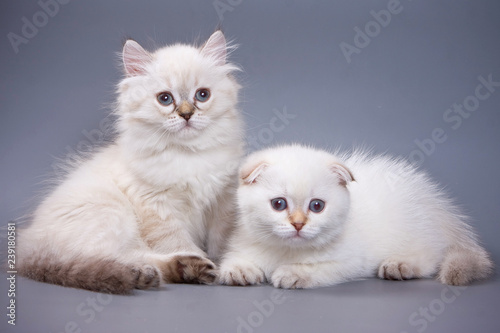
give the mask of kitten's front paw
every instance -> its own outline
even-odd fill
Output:
[[[217,276],[217,270],[215,264],[208,259],[194,255],[179,255],[171,258],[166,264],[163,270],[164,280],[168,283],[188,283],[211,284],[214,282]]]
[[[263,271],[254,264],[250,262],[239,262],[235,264],[228,264],[222,263],[219,276],[219,282],[220,284],[236,286],[257,285],[265,282],[265,276]]]
[[[419,277],[418,276],[415,271],[410,264],[398,260],[386,259],[380,266],[378,272],[378,277],[382,279],[393,280],[406,280],[411,279]]]
[[[271,280],[273,286],[277,288],[290,289],[298,289],[311,288],[316,286],[313,280],[309,274],[308,274],[300,267],[296,265],[284,265],[277,268],[272,275]]]

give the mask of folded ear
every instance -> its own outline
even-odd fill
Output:
[[[141,45],[135,41],[130,39],[125,42],[123,49],[122,58],[126,74],[130,76],[135,76],[142,75],[146,73],[146,66],[152,61],[152,57],[150,53],[143,49]]]
[[[354,177],[351,171],[345,166],[339,163],[334,163],[330,166],[330,170],[337,176],[339,180],[339,184],[343,186],[347,186],[348,182],[355,181]]]
[[[243,183],[244,184],[248,185],[249,184],[255,183],[260,175],[269,165],[262,161],[261,161],[254,163],[250,163],[243,166],[240,172],[240,177]]]
[[[213,59],[216,65],[220,66],[226,64],[227,49],[226,40],[221,30],[218,30],[214,32],[203,46],[201,50],[201,54],[208,57]]]

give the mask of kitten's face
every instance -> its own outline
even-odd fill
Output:
[[[226,45],[222,34],[218,32],[213,35],[203,48],[199,49],[185,45],[175,45],[164,48],[150,55],[134,42],[124,48],[124,63],[129,76],[120,84],[121,119],[127,128],[134,124],[147,130],[151,136],[150,143],[162,146],[161,143],[188,144],[216,135],[224,126],[228,128],[227,120],[235,117],[234,110],[237,100],[238,85],[229,75],[234,66],[225,63]]]
[[[244,226],[245,230],[261,241],[273,243],[277,242],[292,247],[320,247],[331,241],[341,232],[349,207],[349,196],[346,186],[348,182],[352,180],[352,176],[346,168],[339,164],[328,153],[297,146],[291,146],[264,151],[250,156],[242,169],[242,182],[240,186],[238,195],[241,212],[248,217],[244,220],[251,224]]]

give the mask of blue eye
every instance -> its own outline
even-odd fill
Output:
[[[210,92],[208,89],[204,88],[201,88],[197,90],[195,96],[196,100],[203,102],[207,101],[210,97]]]
[[[170,93],[166,92],[163,92],[157,95],[157,99],[159,103],[165,106],[167,106],[173,103],[174,100],[172,95]]]
[[[287,208],[287,204],[286,199],[282,198],[276,198],[271,200],[271,207],[277,211],[282,211]]]
[[[315,213],[319,213],[323,210],[325,206],[325,202],[319,199],[312,199],[309,206],[309,210]]]

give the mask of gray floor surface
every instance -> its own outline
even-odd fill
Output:
[[[55,157],[64,160],[99,145],[106,134],[107,115],[121,74],[116,55],[125,37],[132,37],[149,49],[173,42],[204,41],[220,21],[228,38],[241,45],[231,56],[245,70],[237,76],[242,85],[241,104],[247,126],[248,151],[278,143],[301,142],[324,148],[361,146],[409,158],[442,184],[464,209],[498,267],[500,260],[500,176],[500,82],[500,5],[499,1],[389,0],[359,1],[243,1],[239,0],[139,1],[80,1],[46,0],[0,2],[0,99],[0,227],[32,208],[46,175],[56,171]],[[0,272],[0,332],[416,332],[500,332],[500,276],[462,289],[449,287],[432,280],[396,282],[371,279],[311,290],[282,291],[266,286],[240,288],[219,286],[169,285],[155,291],[138,291],[130,296],[110,296],[35,282],[16,276],[16,297],[9,297],[8,273]],[[16,300],[16,326],[7,324],[10,299]],[[6,249],[6,231],[3,227],[0,248]]]
[[[420,280],[397,282],[374,279],[347,283],[333,287],[308,290],[287,290],[275,289],[269,286],[238,287],[188,285],[168,285],[157,291],[137,291],[131,296],[106,295],[45,284],[18,277],[18,316],[15,328],[11,327],[3,320],[0,324],[0,332],[134,332],[138,333],[155,332],[242,332],[385,332],[407,333],[420,332],[498,332],[500,321],[498,313],[500,306],[500,281],[496,280],[461,288],[445,286],[431,280]],[[1,291],[6,290],[7,286],[2,275]]]

